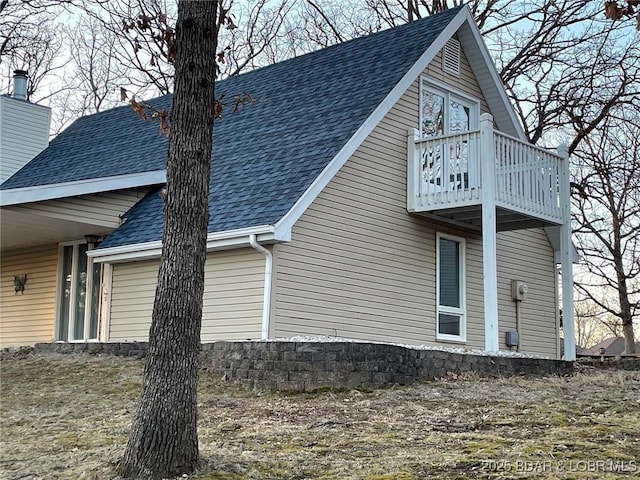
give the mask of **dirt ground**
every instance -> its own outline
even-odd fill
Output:
[[[207,464],[189,479],[366,479],[370,480],[453,479],[591,479],[640,478],[640,372],[595,372],[586,370],[569,377],[486,379],[454,376],[416,386],[370,391],[323,392],[291,395],[244,391],[202,371],[199,398],[199,436],[201,453]],[[1,363],[0,479],[116,479],[115,466],[124,448],[140,388],[143,360],[83,355],[29,355],[5,355]]]

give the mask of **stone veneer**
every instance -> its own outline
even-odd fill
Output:
[[[574,362],[547,359],[504,356],[488,356],[454,353],[436,350],[421,350],[395,345],[353,342],[327,342],[241,341],[207,343],[202,345],[202,367],[211,374],[222,376],[245,387],[255,389],[290,391],[311,391],[324,388],[339,389],[363,388],[367,389],[409,384],[444,377],[451,374],[473,373],[483,377],[519,375],[561,375],[574,373]],[[35,346],[35,352],[106,354],[142,357],[146,354],[147,346],[145,342],[126,343],[40,343]]]

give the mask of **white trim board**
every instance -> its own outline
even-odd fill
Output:
[[[516,132],[524,138],[524,135],[500,80],[481,37],[469,8],[465,6],[460,11],[407,72],[391,91],[331,161],[292,207],[276,224],[276,228],[284,228],[289,231],[306,210],[357,149],[421,74],[446,43],[463,25],[467,25],[475,40],[481,42],[476,45],[482,53],[481,57],[486,64],[483,68],[488,68],[492,75],[493,83],[492,87],[497,89],[500,93],[500,97]]]
[[[166,182],[166,169],[146,172],[93,179],[88,179],[70,182],[12,189],[0,190],[0,206],[7,206],[82,195],[146,186],[162,184]]]
[[[250,240],[253,234],[259,243],[276,243],[291,240],[291,232],[278,229],[272,225],[265,225],[256,227],[209,233],[207,237],[207,252],[234,248],[251,247]],[[91,250],[86,254],[96,262],[105,263],[119,263],[151,259],[160,258],[162,251],[162,241],[156,241]]]
[[[521,124],[516,114],[512,104],[506,93],[505,87],[500,78],[494,62],[471,15],[466,6],[465,10],[472,19],[467,28],[462,29],[458,36],[461,43],[463,52],[467,49],[474,50],[475,48],[484,62],[473,61],[467,56],[473,72],[480,86],[481,90],[495,88],[501,101],[499,105],[487,101],[494,119],[501,118],[499,109],[503,108],[514,130],[513,135],[523,141],[528,141]],[[487,73],[492,81],[488,83],[482,81],[484,76],[480,73]],[[505,133],[509,133],[505,125],[498,125]],[[469,33],[474,41],[469,43]]]
[[[466,6],[451,20],[447,26],[378,106],[308,188],[289,211],[276,223],[277,227],[291,228],[325,187],[384,117],[393,107],[411,85],[421,74],[431,61],[443,47],[448,40],[468,18],[469,14]]]

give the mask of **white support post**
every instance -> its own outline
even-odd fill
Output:
[[[414,212],[418,203],[422,203],[421,189],[420,186],[422,181],[421,176],[420,148],[416,143],[420,138],[420,134],[419,130],[414,128],[408,131],[407,142],[407,156],[408,160],[407,167],[407,211]]]
[[[101,342],[109,342],[111,303],[112,271],[112,265],[104,262],[102,269],[101,296],[99,315],[99,333],[98,340]]]
[[[563,159],[561,163],[560,178],[560,206],[562,213],[562,218],[563,222],[560,228],[560,247],[562,282],[562,310],[564,341],[564,359],[568,361],[575,361],[576,357],[575,342],[574,307],[573,289],[574,289],[573,279],[571,211],[570,196],[570,177],[568,151],[566,145],[562,145],[557,148],[558,153]]]
[[[480,125],[481,161],[481,183],[483,266],[484,311],[485,327],[485,351],[490,352],[499,352],[497,272],[496,238],[497,234],[496,221],[496,182],[495,151],[493,133],[493,118],[489,113],[481,114]]]

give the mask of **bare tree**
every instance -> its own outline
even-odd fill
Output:
[[[70,14],[80,11],[79,7],[85,7],[99,5],[107,0],[0,0],[0,64],[3,85],[7,83],[14,67],[30,71],[30,82],[28,95],[32,95],[37,88],[43,77],[49,76],[54,69],[65,67],[56,61],[62,52],[63,41],[59,26],[58,17],[63,13]]]
[[[27,98],[31,99],[34,93],[42,83],[44,79],[54,74],[56,69],[64,68],[64,62],[62,53],[63,41],[62,36],[55,27],[55,16],[48,12],[36,12],[31,15],[27,15],[15,3],[10,3],[5,0],[0,6],[0,12],[2,20],[0,24],[0,66],[2,90],[8,90],[14,70],[24,70],[29,72],[29,80],[27,88]]]
[[[87,14],[93,17],[95,21],[100,22],[105,30],[110,32],[112,40],[115,44],[114,53],[114,60],[128,70],[122,85],[141,96],[169,94],[172,90],[174,74],[175,40],[174,26],[176,19],[175,3],[164,0],[119,0],[101,4],[98,8],[88,9]]]
[[[81,16],[73,26],[64,29],[69,42],[69,51],[73,68],[73,76],[76,80],[74,87],[78,93],[79,109],[78,116],[94,113],[116,105],[122,80],[127,73],[122,66],[116,59],[116,44],[109,32],[103,28],[103,24],[88,16]]]
[[[575,325],[576,345],[584,348],[588,348],[612,336],[617,337],[623,337],[622,324],[619,318],[611,315],[590,299],[580,295],[575,302],[575,308],[574,317]],[[603,292],[598,301],[605,304],[615,303],[610,291],[609,292]]]
[[[175,60],[175,87],[171,116],[171,130],[167,166],[167,191],[164,210],[163,246],[149,338],[149,349],[145,366],[142,395],[120,470],[123,475],[163,478],[193,471],[200,463],[197,432],[197,390],[207,230],[209,216],[208,200],[214,104],[215,58],[219,20],[225,18],[225,12],[218,9],[218,1],[202,2],[180,0],[178,4],[178,17],[175,29],[175,52],[170,54]]]
[[[140,96],[171,93],[173,86],[173,58],[175,54],[173,25],[176,17],[174,4],[165,0],[120,0],[101,4],[99,8],[88,9],[87,13],[103,24],[104,28],[111,32],[116,45],[113,54],[116,61],[128,70],[123,86]],[[216,54],[219,77],[224,77],[269,64],[281,59],[277,46],[284,35],[283,30],[284,20],[295,0],[259,0],[247,3],[230,0],[221,0],[221,11],[227,12],[224,22],[228,28],[220,31],[219,48]]]
[[[620,321],[625,339],[625,349],[628,354],[636,353],[633,321],[640,311],[640,110],[624,109],[617,116],[609,115],[604,123],[575,151],[574,208],[575,235],[581,255],[585,258],[584,267],[586,271],[577,284],[578,290],[605,313]],[[602,299],[607,294],[615,295],[617,301],[611,302]]]

